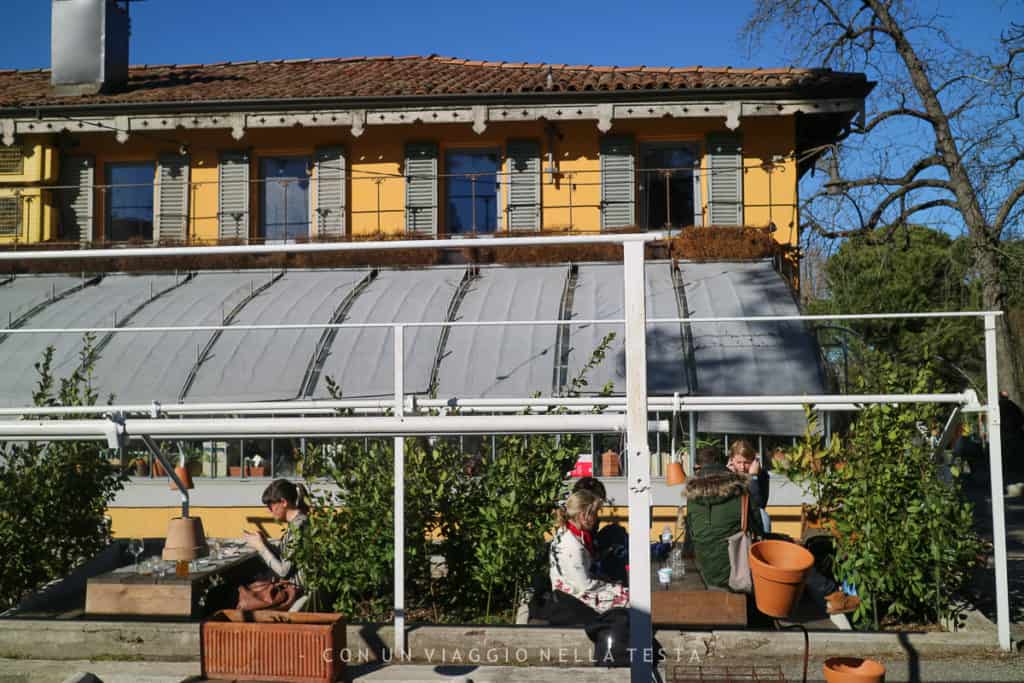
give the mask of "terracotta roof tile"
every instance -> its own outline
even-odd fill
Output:
[[[48,69],[0,71],[0,107],[94,104],[122,104],[189,103],[255,99],[350,98],[372,98],[382,96],[416,97],[455,94],[513,94],[549,91],[546,80],[550,72],[554,82],[550,91],[692,90],[706,88],[799,88],[814,96],[833,96],[837,93],[863,95],[870,87],[863,74],[797,68],[747,69],[692,67],[603,66],[483,61],[433,55],[425,57],[415,56],[352,57],[228,62],[209,64],[131,66],[128,86],[119,93],[58,97],[51,93]]]

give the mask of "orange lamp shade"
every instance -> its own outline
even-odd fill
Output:
[[[686,480],[686,476],[683,470],[681,463],[674,461],[667,464],[666,468],[665,479],[666,485],[673,486],[683,484]]]

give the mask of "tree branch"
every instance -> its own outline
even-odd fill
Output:
[[[1014,207],[1024,196],[1024,181],[1016,186],[1002,204],[993,223],[994,236],[998,239],[1002,232],[1005,222],[1010,215]]]
[[[891,118],[899,116],[906,116],[919,119],[934,125],[933,119],[926,112],[905,107],[901,107],[883,112],[877,115],[870,121],[865,124],[861,130],[864,135],[883,122]]]
[[[903,176],[897,178],[881,176],[874,176],[853,180],[842,180],[830,183],[833,187],[838,186],[842,189],[848,189],[856,187],[895,185],[904,185],[913,181],[918,174],[930,167],[943,165],[942,159],[937,155],[932,155],[919,160],[909,168]],[[942,189],[950,189],[947,184]]]

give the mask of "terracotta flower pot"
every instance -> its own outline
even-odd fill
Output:
[[[614,451],[608,450],[601,455],[601,468],[602,476],[620,476],[621,472],[619,454]]]
[[[814,556],[802,546],[789,542],[769,540],[756,543],[751,546],[749,555],[754,591],[755,603],[759,611],[769,616],[780,618],[786,618],[801,595],[806,573],[814,564]]]
[[[880,683],[884,681],[886,669],[882,663],[873,660],[854,657],[833,657],[826,659],[823,669],[824,676],[827,683]]]
[[[680,462],[669,462],[666,468],[665,479],[666,485],[670,486],[681,485],[686,481],[686,477]]]
[[[160,461],[154,458],[152,466],[152,470],[155,477],[163,477],[167,476],[167,473]]]

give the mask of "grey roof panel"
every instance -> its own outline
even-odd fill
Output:
[[[9,321],[14,321],[37,306],[45,303],[83,284],[87,280],[79,276],[59,275],[19,276],[0,286],[0,324],[6,326]]]
[[[345,323],[445,322],[449,306],[465,273],[465,268],[442,268],[421,270],[383,270],[360,294],[350,308]],[[365,328],[361,329],[339,329],[315,390],[316,397],[327,397],[326,377],[330,377],[341,386],[343,396],[349,398],[389,397],[394,393],[393,350],[392,331],[384,328]],[[437,347],[443,331],[442,327],[410,327],[405,330],[404,388],[406,393],[424,394],[428,392]]]
[[[771,395],[824,393],[825,386],[821,373],[816,342],[799,321],[760,323],[735,322],[694,324],[692,330],[699,394],[704,395]],[[688,310],[692,317],[720,317],[798,315],[799,311],[785,283],[769,262],[747,263],[681,263]],[[801,434],[806,426],[801,413],[745,413],[705,413],[701,415],[700,430],[710,432],[779,434]]]
[[[557,329],[554,325],[539,326],[511,326],[455,327],[451,329],[444,358],[440,365],[438,394],[443,397],[484,397],[529,396],[535,392],[550,393],[555,363],[554,352]],[[459,309],[459,319],[475,321],[528,320],[552,320],[558,318],[568,267],[562,265],[547,267],[481,267],[479,278],[472,283]]]
[[[575,377],[589,360],[603,337],[609,332],[615,331],[616,337],[603,363],[588,373],[586,393],[597,392],[610,381],[616,393],[625,393],[624,329],[622,325],[584,325],[571,326],[568,371],[568,379]],[[620,264],[579,264],[577,285],[573,297],[573,319],[624,319],[624,271]],[[676,324],[659,324],[647,326],[647,356],[648,390],[651,394],[689,393],[685,362],[685,346],[680,326]],[[670,262],[648,262],[645,269],[647,317],[652,318],[676,318],[680,316]]]
[[[84,288],[48,305],[32,318],[29,328],[80,328],[111,326],[116,315],[121,321],[149,300],[152,292],[159,293],[174,286],[179,279],[172,275],[110,275],[103,278],[98,284]],[[7,406],[31,405],[32,392],[39,378],[34,364],[41,359],[43,350],[50,345],[54,345],[53,370],[56,377],[67,377],[78,365],[83,336],[76,334],[26,334],[10,336],[0,344],[0,356],[4,363],[3,381],[0,385],[0,404]],[[100,401],[107,397],[101,393]]]
[[[120,333],[113,336],[96,367],[96,374],[104,396],[113,392],[118,403],[158,402],[175,403],[199,353],[211,336],[211,332],[189,331],[169,333]],[[132,319],[128,327],[218,325],[223,321],[223,316],[244,300],[254,290],[267,283],[275,274],[270,271],[213,271],[197,273],[191,280],[150,303]]]
[[[285,400],[298,398],[305,372],[313,357],[323,329],[261,330],[239,332],[225,331],[213,347],[211,355],[201,366],[195,380],[185,398],[186,402]],[[367,274],[367,270],[291,270],[244,306],[233,322],[237,324],[256,324],[271,323],[298,324],[328,321],[347,295]]]

